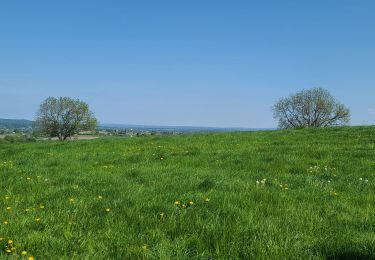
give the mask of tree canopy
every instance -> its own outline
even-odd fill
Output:
[[[291,128],[324,127],[347,124],[350,120],[350,113],[349,109],[339,102],[326,90],[322,88],[313,88],[308,90],[304,90],[290,96],[281,98],[273,107],[273,116],[278,122],[279,128]]]
[[[94,130],[96,127],[97,121],[93,113],[89,109],[88,104],[80,100],[67,97],[58,97],[60,98],[50,97],[43,101],[39,108],[35,121],[37,126],[41,132],[51,137],[58,137],[59,140],[65,140],[80,131],[87,130]]]

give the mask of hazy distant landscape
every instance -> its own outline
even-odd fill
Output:
[[[102,128],[121,129],[136,129],[154,131],[164,131],[171,132],[169,131],[184,132],[217,132],[240,131],[252,131],[265,130],[269,130],[271,129],[251,128],[244,128],[232,127],[228,128],[220,127],[215,127],[193,126],[152,126],[142,125],[120,124],[100,124],[98,129]]]
[[[33,123],[33,121],[20,119],[1,119],[0,117],[0,129],[8,129],[12,130],[26,128],[32,127]]]
[[[164,133],[178,133],[201,132],[222,132],[245,131],[252,131],[269,130],[273,129],[259,128],[237,128],[233,127],[229,128],[217,127],[188,126],[153,126],[143,125],[121,124],[109,124],[103,123],[98,125],[97,129],[100,130],[108,129],[131,130],[150,131]],[[32,128],[34,122],[30,120],[18,119],[0,119],[0,130],[7,130],[12,132],[15,130],[26,130]]]

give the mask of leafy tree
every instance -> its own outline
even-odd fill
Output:
[[[339,102],[326,90],[322,88],[313,88],[308,90],[304,90],[290,96],[281,98],[273,107],[273,114],[276,121],[277,119],[279,128],[297,128],[320,127],[326,127],[347,124],[350,120],[350,113],[349,109]]]
[[[95,130],[97,123],[97,121],[93,113],[89,109],[88,104],[80,100],[67,97],[58,97],[60,98],[50,97],[42,102],[37,113],[36,120],[36,124],[41,132],[51,137],[57,137],[61,141],[65,140],[80,131],[87,130]]]

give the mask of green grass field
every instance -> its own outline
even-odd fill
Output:
[[[69,142],[42,141],[31,143],[0,143],[0,238],[0,257],[47,259],[255,259],[375,259],[375,127],[341,127],[331,129],[207,134],[130,138],[114,138]]]

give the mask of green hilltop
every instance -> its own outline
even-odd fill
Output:
[[[23,250],[37,259],[214,259],[375,259],[375,127],[336,127],[338,128],[277,131],[194,134],[175,136],[153,136],[134,138],[100,138],[95,140],[66,142],[40,141],[32,143],[10,143],[0,140],[0,208],[0,235],[3,245],[0,257],[6,256],[7,241],[11,238],[16,256]]]

